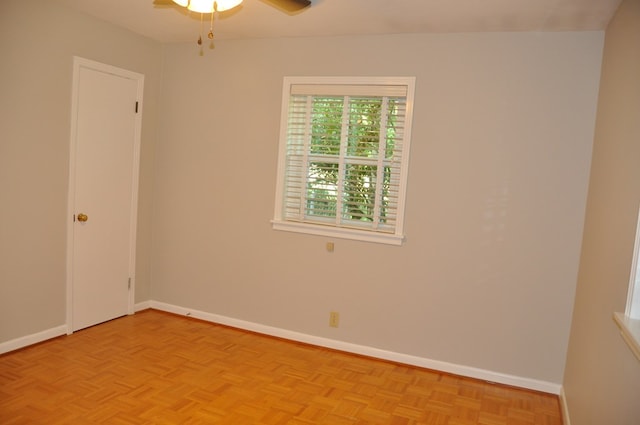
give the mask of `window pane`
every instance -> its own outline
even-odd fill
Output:
[[[340,97],[314,97],[313,100],[311,121],[312,119],[310,151],[312,154],[333,155],[340,155],[340,147],[344,98]]]
[[[395,145],[395,141],[397,137],[397,133],[396,129],[399,124],[398,116],[400,112],[400,108],[401,104],[397,99],[389,99],[388,108],[387,122],[386,135],[386,147],[385,158],[392,158],[394,153]]]
[[[381,198],[380,219],[380,224],[385,224],[389,223],[389,216],[391,216],[395,210],[395,206],[393,202],[395,196],[391,196],[391,191],[390,191],[392,171],[391,167],[384,167],[383,179],[383,186],[381,194]]]
[[[307,192],[306,215],[310,216],[331,217],[335,217],[337,209],[338,183],[338,164],[332,163],[310,162],[307,180]]]
[[[369,222],[373,221],[374,214],[377,166],[357,165],[347,164],[345,168],[343,211],[342,214],[343,219]]]
[[[371,158],[377,157],[379,149],[380,124],[382,105],[382,98],[352,98],[349,107],[349,128],[347,152],[347,156],[353,156]]]

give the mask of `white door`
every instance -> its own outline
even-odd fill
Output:
[[[68,260],[67,264],[68,286],[67,322],[70,332],[133,313],[133,291],[135,264],[135,242],[141,115],[142,75],[80,58],[74,58],[69,206]]]

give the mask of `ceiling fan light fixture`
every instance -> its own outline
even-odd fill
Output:
[[[187,7],[189,10],[200,13],[212,13],[216,11],[222,12],[233,8],[241,4],[243,0],[173,0],[173,2],[183,7]]]
[[[214,0],[190,0],[187,8],[192,11],[202,13],[214,13]]]

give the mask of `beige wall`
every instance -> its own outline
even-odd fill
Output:
[[[138,265],[138,284],[136,300],[147,300],[150,295],[150,204],[152,167],[161,61],[161,46],[152,41],[53,4],[49,1],[1,0],[0,5],[0,165],[0,343],[65,324],[67,197],[68,179],[72,67],[74,55],[106,63],[145,74],[145,107],[143,119]]]
[[[220,42],[201,57],[193,44],[167,46],[154,178],[153,265],[153,299],[163,302],[316,336],[558,384],[562,382],[583,227],[603,38],[603,32],[577,33],[506,33],[288,39]],[[336,240],[334,254],[325,252],[326,238],[272,231],[269,223],[273,213],[282,81],[284,75],[408,75],[417,77],[414,121],[406,220],[407,243],[400,247]],[[328,328],[329,310],[341,312],[340,328]]]
[[[612,318],[613,311],[624,311],[629,282],[638,209],[640,201],[640,0],[625,0],[607,29],[597,119],[583,246],[564,384],[572,425],[598,425],[602,424],[633,425],[640,423],[640,364],[622,340]]]

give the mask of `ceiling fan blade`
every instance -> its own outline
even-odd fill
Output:
[[[171,0],[153,0],[153,5],[156,6],[168,6],[176,4]]]
[[[307,7],[311,5],[311,0],[262,0],[268,3],[287,12],[298,12]]]

